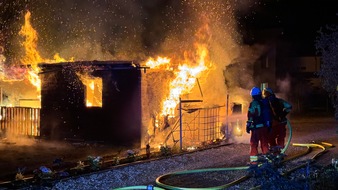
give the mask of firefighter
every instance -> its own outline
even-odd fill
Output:
[[[258,159],[258,147],[259,143],[260,143],[262,154],[267,154],[269,149],[268,144],[269,122],[265,121],[264,122],[264,118],[268,118],[272,116],[266,115],[264,114],[269,114],[270,113],[264,111],[263,104],[262,93],[259,87],[253,87],[251,90],[250,95],[251,95],[253,99],[249,106],[247,116],[248,118],[246,126],[246,131],[249,135],[251,130],[250,147],[250,164],[253,165],[257,165]]]
[[[273,117],[272,126],[272,130],[269,134],[269,148],[272,153],[276,155],[280,154],[285,145],[286,129],[287,120],[286,116],[292,109],[292,105],[286,101],[280,98],[277,98],[271,88],[264,88],[263,91],[263,98],[268,100],[271,111]]]

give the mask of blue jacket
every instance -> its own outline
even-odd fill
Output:
[[[265,98],[261,100],[262,104],[262,114],[263,124],[267,127],[271,127],[273,118],[272,111],[271,111],[268,99]]]

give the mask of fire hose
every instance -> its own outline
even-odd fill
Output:
[[[299,146],[306,147],[308,148],[308,152],[312,147],[319,148],[320,148],[323,150],[312,156],[309,162],[306,162],[293,168],[292,168],[285,172],[280,175],[285,176],[286,176],[293,172],[294,171],[301,168],[306,166],[311,163],[315,161],[316,158],[327,151],[327,150],[324,145],[328,146],[329,147],[333,147],[333,145],[329,143],[325,142],[321,142],[323,145],[311,143],[312,144],[307,144],[293,143],[293,146]],[[261,189],[261,185],[254,187],[249,190],[252,190]],[[289,160],[290,160],[298,156],[300,155],[298,155],[288,159]]]
[[[170,177],[171,175],[175,175],[188,174],[204,172],[213,171],[221,171],[240,170],[244,170],[250,168],[247,166],[242,166],[244,167],[222,168],[213,168],[207,169],[191,170],[172,173],[164,175],[161,176],[156,179],[156,184],[162,187],[164,187],[163,188],[151,186],[132,186],[128,187],[118,188],[120,190],[140,189],[144,189],[148,190],[152,189],[159,190],[172,189],[193,190],[191,189],[198,190],[212,189],[215,190],[224,189],[244,181],[250,177],[249,175],[245,175],[238,179],[227,184],[220,186],[211,187],[205,188],[187,188],[167,185],[160,182],[160,179],[164,177]],[[308,147],[307,151],[287,159],[287,160],[291,160],[295,158],[308,153],[311,148],[319,148],[323,150],[310,158],[311,162],[313,162],[317,157],[326,152],[326,150],[325,146],[332,147],[334,146],[331,143],[321,142],[322,145],[313,143],[307,144],[294,143],[291,145],[295,146]],[[284,176],[288,175],[292,172],[307,165],[309,163],[305,163],[303,164],[293,168],[282,174]],[[251,188],[251,190],[260,189],[260,185],[255,187]],[[283,162],[286,161],[285,159]]]
[[[116,188],[118,189],[129,190],[137,190],[135,189],[144,190],[166,190],[164,189],[159,187],[155,187],[151,185],[147,185],[149,186],[132,186],[120,188]]]
[[[219,186],[204,188],[187,188],[168,185],[161,182],[161,179],[172,176],[186,174],[201,173],[219,171],[229,171],[242,170],[246,170],[250,168],[250,166],[241,166],[239,167],[215,168],[212,168],[200,169],[183,171],[170,173],[159,176],[156,180],[156,184],[161,187],[165,189],[170,189],[193,190],[191,189],[198,190],[212,189],[215,190],[224,189],[239,183],[249,178],[251,177],[249,175],[245,175],[238,179],[229,183]],[[288,139],[286,144],[285,147],[280,152],[284,154],[290,145],[292,137],[292,128],[290,123],[287,119],[287,124],[289,131]],[[131,186],[127,187],[116,188],[113,190],[120,190],[141,189],[145,189],[145,190],[149,189],[149,186]],[[161,190],[162,188],[157,187],[153,187],[153,189]]]
[[[216,190],[228,188],[232,186],[240,183],[250,178],[250,175],[244,175],[238,179],[224,185],[205,188],[189,188],[173,186],[167,184],[161,183],[161,179],[172,176],[186,174],[202,173],[209,172],[225,171],[244,170],[249,169],[249,166],[244,166],[240,167],[216,168],[199,169],[195,170],[182,171],[171,173],[160,176],[156,179],[156,184],[161,187],[147,186],[138,186],[122,187],[115,190],[138,189],[157,189],[155,190],[169,189],[196,190],[200,190],[211,189]],[[325,146],[329,147],[333,147],[333,145],[325,142],[321,142],[321,144],[313,143],[308,144],[292,143],[293,146],[307,147],[306,151],[285,159],[281,162],[289,161],[309,153],[312,148],[319,148],[323,150],[311,157],[310,162],[314,162],[317,157],[326,152]],[[285,146],[280,152],[284,154],[290,145],[292,136],[292,129],[291,124],[287,120],[287,125],[289,130],[289,134],[287,142]],[[288,175],[292,172],[307,165],[309,163],[304,163],[293,168],[281,174],[284,176]],[[260,188],[260,186],[251,188],[251,190]]]
[[[250,178],[250,175],[245,175],[229,183],[223,185],[205,188],[190,188],[173,186],[166,184],[162,182],[164,178],[186,174],[202,173],[211,172],[236,171],[234,170],[246,170],[250,168],[249,166],[243,166],[239,167],[215,168],[200,169],[183,171],[170,173],[160,176],[156,179],[156,183],[157,187],[153,185],[143,185],[115,188],[117,190],[143,189],[148,190],[152,189],[156,190],[175,189],[179,189],[190,190],[194,189],[198,190],[207,189],[224,189],[240,183]],[[329,143],[323,142],[319,144],[313,142],[310,144],[306,144],[294,143],[291,145],[295,146],[308,147],[307,152],[295,155],[291,157],[286,157],[281,163],[291,160],[306,154],[310,152],[311,148],[318,148],[322,149],[322,151],[313,156],[310,160],[311,161],[293,168],[281,174],[281,175],[285,176],[300,168],[305,166],[310,163],[314,162],[317,157],[326,152],[326,147],[333,147],[333,145]],[[289,131],[288,138],[287,142],[285,146],[280,152],[284,154],[290,145],[292,137],[292,129],[291,125],[289,121],[287,121],[288,131]],[[261,166],[262,164],[257,165]]]

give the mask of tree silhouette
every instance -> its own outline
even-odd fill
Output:
[[[317,73],[321,79],[323,88],[329,93],[332,100],[333,106],[335,109],[335,119],[338,120],[338,25],[331,26],[326,26],[325,28],[321,28],[318,33],[319,33],[315,41],[315,45],[317,53],[321,55],[322,62],[320,70]]]

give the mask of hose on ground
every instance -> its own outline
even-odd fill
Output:
[[[249,178],[251,177],[249,175],[245,175],[238,179],[226,184],[219,186],[204,188],[189,188],[173,186],[165,184],[161,182],[161,179],[172,176],[186,174],[201,173],[219,171],[228,171],[241,170],[245,170],[249,169],[249,166],[241,166],[239,167],[216,168],[211,168],[201,169],[182,171],[165,174],[160,176],[156,179],[156,185],[157,185],[164,188],[164,189],[181,190],[206,190],[204,189],[217,190],[224,189],[239,183]],[[287,119],[287,125],[289,132],[287,143],[281,151],[284,154],[290,145],[292,137],[292,127],[289,121]],[[135,187],[143,187],[144,190],[148,186],[132,186],[130,187],[124,187],[115,189],[113,190],[117,190],[138,189]]]
[[[292,168],[285,172],[280,175],[285,176],[286,176],[290,174],[294,171],[301,168],[306,166],[310,163],[314,162],[317,157],[326,152],[326,148],[323,145],[329,146],[327,147],[333,147],[333,145],[329,143],[323,142],[322,143],[324,145],[317,144],[315,143],[306,144],[298,143],[293,143],[293,146],[298,146],[305,147],[309,148],[306,150],[310,151],[309,150],[314,147],[315,148],[320,148],[323,150],[312,156],[309,160],[309,162],[304,162],[304,163],[297,166],[293,168]],[[252,190],[261,189],[261,185],[254,187],[249,190]]]
[[[151,185],[147,185],[149,186],[132,186],[117,188],[114,190],[166,190],[164,189],[159,187],[155,187]]]
[[[218,168],[209,168],[203,169],[191,170],[176,172],[167,174],[160,176],[156,179],[156,184],[166,189],[172,189],[191,190],[200,190],[205,189],[207,188],[188,188],[173,186],[165,184],[161,182],[161,178],[170,177],[170,176],[187,174],[200,173],[220,171],[225,171],[244,170],[249,169],[249,166],[243,166],[242,167],[238,167]],[[215,190],[227,188],[235,184],[232,182],[224,185],[212,187],[209,187],[206,189],[210,189]],[[245,176],[244,178],[244,176],[236,180],[236,183],[238,183],[248,178]]]
[[[292,136],[292,128],[290,123],[288,119],[287,122],[287,126],[289,130],[288,129],[289,133],[287,142],[284,147],[281,151],[282,154],[284,154],[288,148],[291,142]]]

